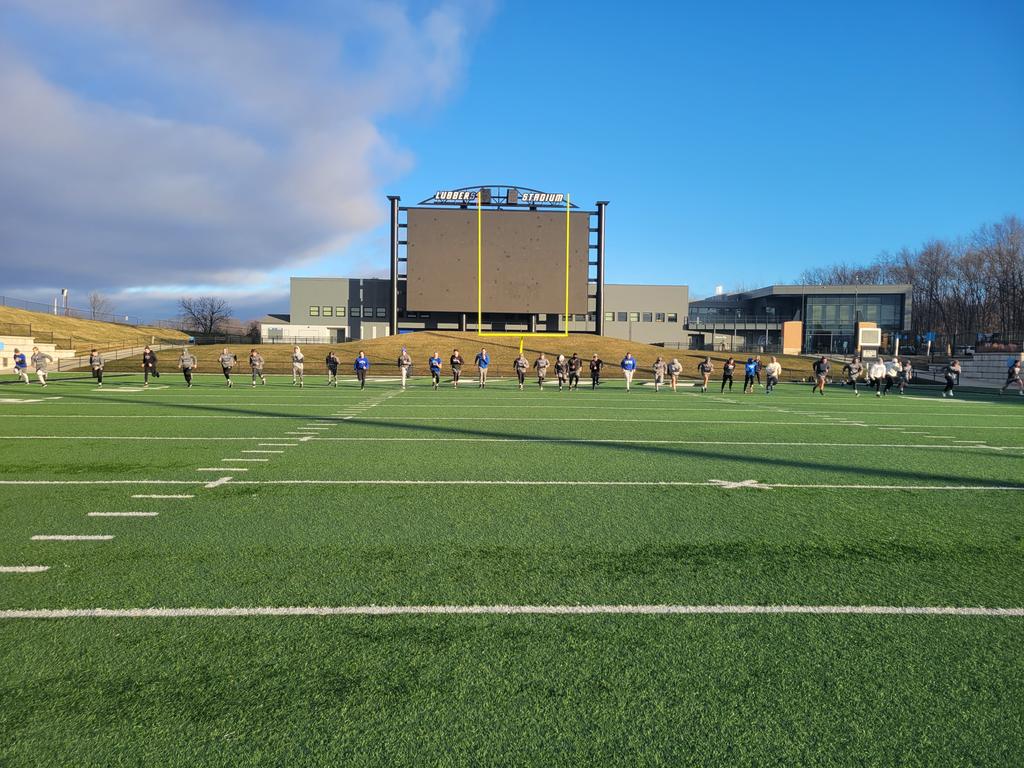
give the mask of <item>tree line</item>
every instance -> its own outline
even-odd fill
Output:
[[[1017,216],[1008,216],[997,222],[983,225],[968,235],[951,240],[931,240],[916,248],[904,248],[896,252],[882,252],[868,265],[854,266],[842,264],[803,271],[800,277],[801,283],[816,285],[843,284],[908,284],[912,285],[911,338],[931,332],[952,345],[973,343],[977,339],[989,339],[992,344],[1024,341],[1024,224]]]

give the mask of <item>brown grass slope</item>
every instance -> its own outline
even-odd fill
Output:
[[[396,361],[404,345],[413,359],[413,375],[428,375],[427,360],[437,350],[444,362],[443,371],[448,374],[448,359],[456,347],[467,362],[466,373],[474,372],[473,359],[482,346],[491,354],[491,376],[511,376],[511,364],[518,353],[519,337],[481,338],[474,333],[422,331],[408,334],[337,344],[301,345],[307,375],[316,375],[325,372],[324,361],[329,351],[334,350],[341,359],[340,373],[350,374],[355,357],[361,349],[371,361],[371,376],[397,374]],[[619,362],[628,350],[637,358],[640,376],[648,374],[655,359],[660,355],[668,360],[678,358],[683,367],[683,378],[696,378],[696,365],[704,358],[704,353],[669,349],[646,344],[586,334],[573,334],[566,338],[528,337],[524,339],[524,354],[532,362],[541,350],[552,359],[559,353],[570,355],[575,351],[587,360],[595,351],[606,364],[604,376],[620,376]],[[227,348],[238,357],[240,373],[248,373],[247,360],[250,348],[257,348],[265,360],[267,373],[290,373],[291,346],[282,344],[234,344]],[[220,372],[218,358],[224,347],[205,345],[193,348],[201,372]],[[779,356],[785,380],[809,376],[811,360],[796,356]],[[139,371],[140,360],[131,359],[108,363],[107,371]],[[177,354],[169,350],[160,354],[161,368],[172,371],[177,365]],[[715,378],[719,376],[722,362],[729,356],[721,353],[708,353],[716,365]],[[766,363],[769,356],[761,356]]]
[[[134,326],[57,316],[9,307],[0,307],[0,334],[37,336],[37,341],[50,342],[50,335],[60,348],[73,348],[80,352],[87,352],[90,346],[107,349],[153,343],[153,339],[187,341],[188,335],[178,331],[146,326]],[[26,333],[27,325],[31,328],[31,333]]]

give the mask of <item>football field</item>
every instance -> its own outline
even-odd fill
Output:
[[[253,390],[244,375],[228,390],[220,377],[201,376],[192,390],[168,373],[146,391],[137,376],[110,377],[101,391],[85,377],[0,389],[0,765],[662,765],[1020,765],[1024,734],[1024,397],[959,394],[951,401],[922,386],[883,399],[834,386],[821,398],[806,385],[784,384],[773,393],[661,391],[611,380],[596,391],[518,390],[508,381],[433,390],[420,378],[405,392],[392,380],[327,388],[318,376],[298,390],[283,376]]]

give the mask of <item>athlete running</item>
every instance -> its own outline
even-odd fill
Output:
[[[257,387],[257,378],[261,381],[263,385],[266,385],[266,378],[263,372],[265,363],[263,357],[256,348],[251,348],[248,360],[251,370],[251,375],[252,387]]]
[[[442,366],[442,360],[438,351],[435,351],[428,361],[428,364],[432,379],[432,386],[435,391],[437,390],[439,385]]]
[[[701,376],[702,380],[701,392],[706,393],[708,389],[709,380],[714,368],[712,363],[710,357],[705,357],[704,361],[698,364],[698,372]],[[724,388],[724,379],[723,381],[723,390]]]
[[[589,362],[589,367],[592,383],[592,389],[595,389],[600,383],[600,378],[601,370],[604,364],[597,354],[595,353]]]
[[[360,385],[360,391],[365,388],[367,372],[370,367],[370,362],[365,356],[362,350],[360,350],[354,362],[354,370]]]
[[[297,385],[302,389],[304,385],[304,356],[298,346],[294,346],[291,358],[292,366],[293,386]]]
[[[633,378],[637,366],[637,362],[630,352],[627,352],[625,356],[620,363],[620,367],[623,372],[626,384],[626,392],[630,391]]]
[[[550,363],[542,351],[532,365],[536,370],[538,385],[541,390],[543,389],[546,373]]]
[[[454,388],[457,388],[460,379],[461,369],[465,361],[457,349],[454,349],[450,359],[450,365],[452,372],[452,384]]]
[[[237,357],[226,348],[224,348],[222,353],[218,358],[228,388],[234,387],[231,378],[231,372],[233,367],[237,361]]]
[[[517,377],[519,390],[524,390],[525,376],[529,368],[529,362],[521,352],[514,361],[512,365]]]

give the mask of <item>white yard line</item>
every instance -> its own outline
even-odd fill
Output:
[[[267,458],[226,458],[221,461],[230,462],[268,462],[271,460]]]
[[[258,443],[257,445],[261,447],[297,447],[298,443],[291,442],[287,443]]]
[[[187,499],[194,498],[194,494],[167,494],[163,495],[159,494],[135,494],[130,498],[137,499]],[[90,483],[87,481],[79,481],[79,484],[101,484],[103,485],[120,482],[122,481],[98,481],[94,483]]]
[[[35,535],[31,537],[31,541],[108,541],[114,539],[113,535]]]
[[[89,512],[86,516],[93,517],[153,517],[158,516],[159,512]]]
[[[203,472],[216,472],[229,471],[244,472],[248,471],[248,468],[236,467],[208,467],[204,468],[197,468],[196,471]]]
[[[49,570],[49,566],[0,566],[0,573],[37,573],[44,572]]]
[[[232,477],[228,476],[218,478],[218,479],[205,484],[203,488],[210,489],[216,488],[225,484],[232,480]]]
[[[0,611],[0,620],[25,619],[123,618],[217,618],[240,617],[365,616],[444,615],[544,615],[567,616],[605,615],[679,615],[686,616],[723,615],[869,615],[892,616],[942,616],[1008,618],[1024,618],[1024,608],[1014,607],[861,605],[689,605],[668,604],[520,605],[497,604],[493,605],[364,605],[342,606],[285,606],[140,608],[10,609]]]
[[[282,454],[286,452],[279,450],[242,450],[241,453],[248,454]]]

